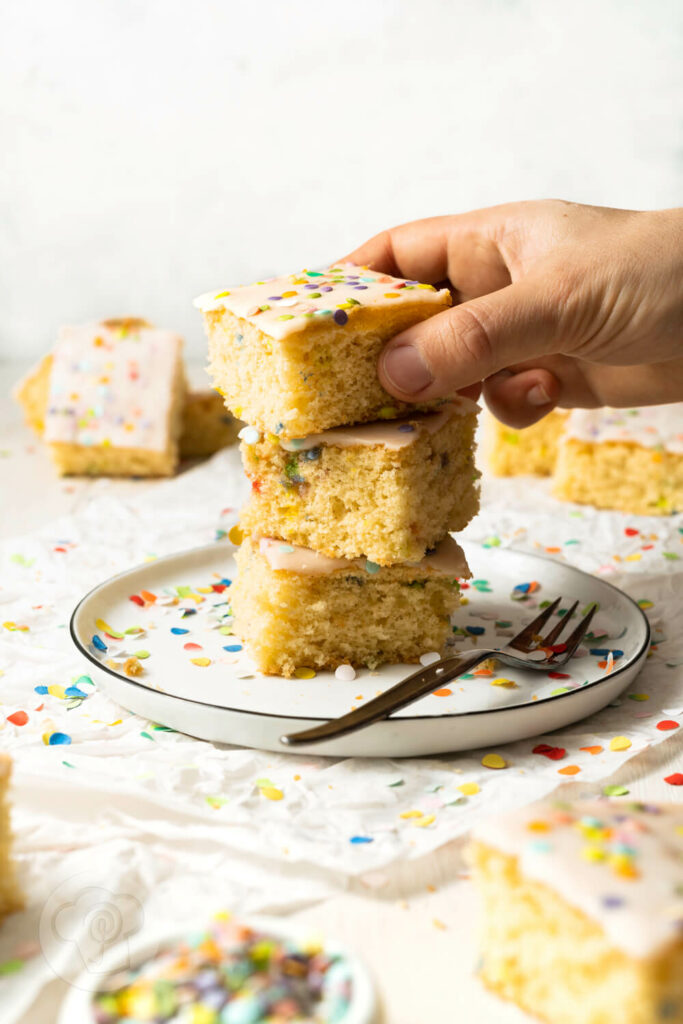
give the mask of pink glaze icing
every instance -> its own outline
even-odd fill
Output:
[[[172,332],[146,326],[142,321],[124,320],[65,327],[61,329],[53,351],[48,404],[45,420],[45,439],[49,442],[66,442],[87,446],[107,446],[163,451],[168,445],[170,408],[174,393],[174,381],[183,340]]]
[[[435,412],[427,413],[417,413],[392,420],[379,420],[371,423],[337,427],[321,433],[280,441],[281,448],[293,452],[306,450],[323,445],[338,447],[367,446],[376,446],[381,445],[392,450],[399,450],[409,446],[424,432],[433,435],[454,415],[477,414],[479,407],[473,401],[459,396]]]
[[[361,568],[372,574],[378,571],[378,566],[364,558],[349,559],[341,558],[331,558],[314,550],[289,544],[284,541],[272,538],[259,538],[259,550],[274,571],[287,571],[298,574],[325,575],[336,571]],[[419,563],[404,563],[424,572],[452,577],[469,578],[471,574],[462,550],[452,537],[449,536],[442,540],[434,551],[429,553]]]
[[[321,272],[305,270],[298,273],[201,295],[193,302],[203,313],[224,309],[252,323],[272,338],[280,340],[289,335],[301,332],[311,325],[322,322],[343,328],[354,317],[354,310],[364,306],[389,308],[416,302],[426,305],[442,306],[451,297],[447,289],[438,290],[429,284],[398,278],[349,263],[340,263]]]

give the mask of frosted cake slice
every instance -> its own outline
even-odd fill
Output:
[[[560,442],[568,414],[565,410],[553,410],[532,426],[521,429],[513,429],[502,423],[489,413],[486,418],[484,448],[489,468],[496,476],[512,476],[530,474],[549,477],[554,471]]]
[[[179,459],[206,457],[235,442],[241,425],[226,409],[222,396],[215,391],[204,387],[186,391],[182,412],[182,426],[179,441]],[[19,381],[14,389],[14,396],[22,407],[27,424],[42,438],[44,432],[52,366],[52,354],[47,354]]]
[[[23,897],[18,884],[15,867],[12,857],[12,834],[11,830],[8,797],[8,790],[10,781],[12,764],[9,755],[0,752],[0,921],[9,914],[20,909],[24,903]]]
[[[432,413],[418,413],[395,420],[337,428],[301,439],[281,441],[273,435],[265,439],[252,426],[241,431],[243,462],[252,487],[251,498],[242,514],[242,528],[259,536],[274,536],[332,557],[354,558],[363,555],[381,565],[420,560],[446,533],[463,529],[479,509],[478,476],[473,460],[477,405],[461,397]]]
[[[683,403],[632,409],[573,410],[568,419],[563,439],[560,445],[555,475],[554,494],[566,500],[643,515],[663,515],[683,510]]]
[[[627,803],[607,800],[566,803],[550,800],[490,818],[475,828],[469,855],[483,904],[480,976],[487,987],[548,1024],[683,1024],[683,806]]]
[[[60,474],[149,476],[173,474],[177,465],[179,440],[186,389],[182,357],[182,339],[172,332],[151,327],[144,321],[131,317],[78,326],[62,327],[55,348],[16,389],[15,395],[24,408],[28,423],[44,436]]]
[[[209,340],[210,372],[215,387],[223,393],[230,412],[262,431],[287,439],[306,436],[338,425],[395,417],[410,408],[383,391],[377,375],[377,360],[386,341],[406,328],[451,306],[450,291],[415,281],[400,279],[351,264],[338,264],[324,271],[305,271],[200,296],[194,303],[202,311]]]
[[[291,676],[300,668],[334,668],[343,663],[372,667],[385,662],[415,662],[422,653],[441,649],[450,631],[450,615],[460,606],[459,579],[471,576],[463,552],[450,536],[418,563],[381,567],[365,559],[332,559],[314,551],[270,538],[246,538],[237,554],[238,578],[231,588],[231,606],[235,617],[234,631],[244,642],[262,672]]]

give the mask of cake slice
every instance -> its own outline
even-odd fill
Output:
[[[194,301],[203,314],[209,341],[210,375],[232,413],[263,432],[287,439],[301,437],[343,424],[393,418],[413,408],[385,393],[377,376],[377,362],[385,341],[412,325],[451,306],[450,291],[414,281],[399,279],[351,264],[339,264],[324,271],[307,271],[203,295]]]
[[[226,409],[222,396],[212,389],[199,387],[186,392],[182,410],[182,423],[179,441],[179,458],[184,459],[206,457],[235,442],[241,425]],[[14,389],[14,397],[22,407],[27,424],[42,438],[44,432],[52,366],[52,355],[48,354],[19,381]]]
[[[683,403],[670,405],[625,409],[572,410],[558,452],[554,489],[555,496],[571,501],[643,515],[664,515],[683,510]]]
[[[189,391],[186,396],[182,413],[182,429],[179,442],[180,458],[205,458],[235,442],[241,425],[226,409],[222,396],[214,390],[208,389],[199,391]]]
[[[22,908],[24,900],[17,882],[15,867],[11,854],[12,838],[8,797],[8,790],[11,774],[11,761],[9,755],[0,752],[0,922],[9,914]]]
[[[462,530],[478,510],[478,474],[473,463],[474,435],[478,406],[466,398],[458,398],[432,413],[416,413],[396,420],[336,428],[304,438],[285,441],[271,435],[264,439],[252,426],[241,431],[243,462],[252,485],[251,499],[242,513],[242,527],[251,534],[279,537],[298,546],[309,547],[331,557],[365,557],[383,566],[403,561],[418,562],[447,532]]]
[[[511,476],[528,474],[548,476],[554,472],[560,440],[565,427],[568,412],[558,409],[549,413],[532,426],[521,429],[513,429],[500,422],[490,413],[486,416],[485,427],[486,434],[484,448],[489,468],[496,476]]]
[[[24,409],[28,423],[44,437],[60,474],[148,476],[171,475],[176,469],[186,387],[182,358],[182,338],[171,332],[150,327],[143,319],[123,318],[61,329],[55,348],[17,387],[14,393]]]
[[[569,803],[550,800],[488,819],[475,829],[470,858],[483,906],[481,977],[486,986],[548,1024],[683,1024],[683,806],[628,803],[604,800]]]
[[[238,578],[230,590],[235,633],[244,641],[261,672],[291,676],[300,668],[334,668],[343,663],[373,667],[384,662],[415,662],[422,653],[441,649],[450,631],[450,616],[460,605],[458,579],[471,576],[463,552],[450,536],[420,562],[383,567],[365,559],[329,558],[317,552],[274,539],[246,537],[237,554]]]

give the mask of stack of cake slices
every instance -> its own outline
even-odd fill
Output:
[[[209,339],[210,375],[232,413],[249,425],[241,431],[243,461],[253,492],[242,516],[243,541],[238,555],[239,577],[232,589],[234,628],[264,673],[304,676],[317,668],[337,669],[342,678],[348,667],[417,660],[425,653],[441,650],[450,631],[450,616],[460,603],[458,579],[470,576],[464,555],[448,531],[462,529],[478,510],[478,477],[473,460],[477,405],[462,397],[415,406],[400,403],[383,390],[377,376],[377,359],[388,338],[450,306],[449,291],[340,263],[323,272],[308,271],[200,296],[195,302],[203,314]]]

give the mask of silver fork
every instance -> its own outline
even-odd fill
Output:
[[[550,666],[563,666],[573,655],[587,632],[597,607],[593,605],[580,621],[565,642],[558,643],[559,638],[578,607],[577,600],[544,637],[540,637],[539,632],[559,607],[562,599],[558,597],[523,629],[501,650],[485,649],[450,656],[415,672],[364,705],[338,718],[309,729],[281,736],[280,741],[284,746],[293,747],[337,738],[366,727],[389,716],[461,675],[468,672],[486,659],[495,657],[507,665],[544,671]],[[541,657],[533,657],[537,651]]]

